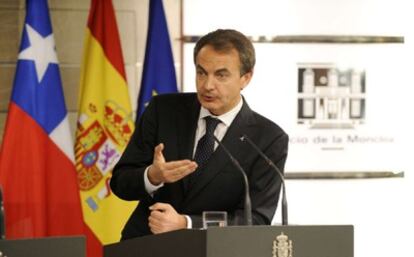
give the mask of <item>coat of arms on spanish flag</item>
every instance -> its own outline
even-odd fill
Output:
[[[134,207],[136,206],[136,202],[124,202],[111,193],[109,186],[112,170],[125,148],[134,129],[134,124],[128,91],[120,42],[113,8],[111,0],[92,0],[85,36],[83,60],[81,70],[79,108],[75,149],[75,156],[78,179],[85,222],[98,240],[103,245],[119,241],[122,228]]]

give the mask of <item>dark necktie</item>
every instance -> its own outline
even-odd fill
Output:
[[[206,122],[206,131],[203,137],[202,136],[198,142],[195,154],[194,159],[197,163],[200,169],[210,157],[214,150],[215,139],[214,138],[214,132],[217,126],[221,121],[217,119],[210,116],[208,116],[204,118]]]

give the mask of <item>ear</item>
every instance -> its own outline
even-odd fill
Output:
[[[242,90],[250,83],[250,82],[252,78],[253,74],[253,70],[250,71],[246,73],[241,77],[242,81],[241,91]]]

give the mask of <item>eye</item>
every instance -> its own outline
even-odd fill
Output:
[[[203,76],[207,74],[202,70],[201,69],[197,69],[196,74],[199,76]]]
[[[217,79],[222,80],[224,80],[228,78],[229,77],[229,73],[227,72],[217,72],[216,75]]]

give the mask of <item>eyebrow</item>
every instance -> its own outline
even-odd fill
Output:
[[[220,73],[225,72],[230,73],[230,71],[226,68],[222,68],[220,69],[214,71],[215,75],[216,73]],[[196,67],[197,69],[201,69],[204,73],[208,73],[207,72],[201,65],[197,64]]]
[[[224,73],[222,72],[226,73],[230,73],[230,71],[226,68],[221,68],[223,69],[219,69],[214,72],[215,73]]]
[[[199,69],[201,69],[204,73],[208,73],[206,71],[201,65],[197,64],[196,68]]]

